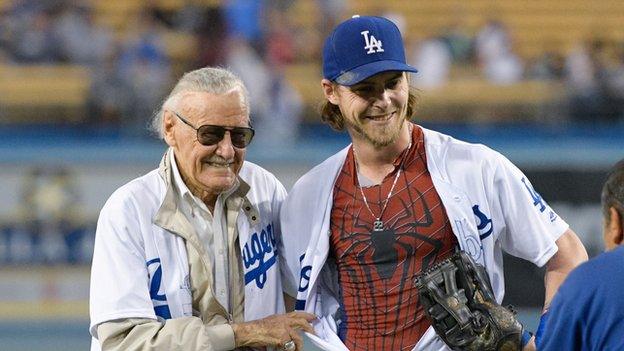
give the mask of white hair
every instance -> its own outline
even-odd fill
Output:
[[[244,106],[249,112],[249,99],[248,92],[244,84],[240,78],[230,71],[224,68],[206,67],[185,73],[177,83],[164,101],[159,109],[154,115],[151,122],[151,130],[155,132],[161,139],[164,139],[163,114],[165,109],[172,109],[178,102],[181,95],[188,92],[205,92],[215,94],[224,94],[236,89],[240,91]]]

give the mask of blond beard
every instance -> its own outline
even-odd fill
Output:
[[[352,130],[354,134],[365,140],[371,144],[374,148],[379,149],[390,145],[397,141],[400,135],[404,123],[406,120],[404,115],[400,122],[392,125],[386,130],[382,133],[375,135],[366,131],[362,128],[360,124],[355,124],[345,119],[345,123],[347,124],[348,128]]]

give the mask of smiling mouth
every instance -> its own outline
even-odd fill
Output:
[[[390,120],[395,114],[395,112],[393,112],[386,114],[382,115],[368,116],[365,118],[373,121],[377,121],[381,122]]]
[[[222,168],[228,168],[232,165],[231,161],[230,163],[209,162],[205,162],[203,163],[209,166],[209,167]]]

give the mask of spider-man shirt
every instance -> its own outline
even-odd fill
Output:
[[[374,231],[373,224],[376,218],[367,209],[358,186],[353,150],[349,150],[347,158],[334,187],[334,203],[331,214],[331,253],[337,264],[340,290],[339,336],[350,350],[411,350],[431,324],[424,314],[413,280],[422,270],[452,255],[457,243],[444,208],[427,169],[422,128],[414,125],[412,136],[412,147],[401,154],[395,162],[395,170],[386,176],[381,184],[362,188],[374,215],[379,217],[399,167],[403,168],[381,219],[384,224],[383,230]]]

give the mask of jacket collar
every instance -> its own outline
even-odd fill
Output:
[[[198,236],[193,227],[179,209],[178,197],[175,192],[172,166],[173,158],[173,153],[170,147],[165,153],[159,165],[159,174],[165,183],[166,191],[165,196],[161,205],[154,218],[154,224],[187,240],[192,242],[198,246],[202,247]],[[238,176],[239,187],[230,195],[230,198],[241,197],[248,203],[246,196],[251,187],[243,180]]]

